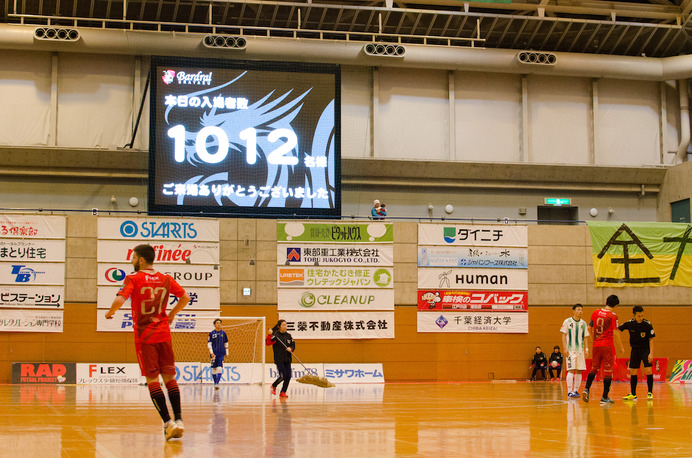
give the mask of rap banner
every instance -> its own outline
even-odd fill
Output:
[[[439,313],[428,311],[418,311],[417,316],[417,332],[424,332],[489,333],[528,333],[528,313],[480,312],[446,312]]]
[[[655,286],[692,286],[692,225],[677,223],[624,223],[594,222],[588,224],[592,242],[592,255],[596,287]]]

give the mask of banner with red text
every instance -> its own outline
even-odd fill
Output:
[[[458,310],[479,311],[492,310],[515,311],[527,311],[528,307],[528,291],[470,291],[448,290],[418,290],[418,311],[445,310]]]

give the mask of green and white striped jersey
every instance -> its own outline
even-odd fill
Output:
[[[566,350],[570,352],[584,352],[584,345],[585,337],[589,336],[588,327],[587,323],[582,318],[578,321],[574,320],[573,317],[565,319],[560,330],[561,333],[566,334],[567,347]]]

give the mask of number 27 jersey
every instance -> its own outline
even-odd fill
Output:
[[[170,293],[179,298],[185,294],[184,290],[171,276],[151,270],[143,270],[131,275],[126,276],[123,287],[116,294],[130,299],[133,317],[133,324],[135,336],[135,343],[157,343],[171,340],[170,329],[166,310]]]

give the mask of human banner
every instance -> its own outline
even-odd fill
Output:
[[[483,225],[469,224],[461,225],[426,223],[419,224],[418,245],[450,245],[496,247],[528,247],[528,233],[527,226],[503,225]]]
[[[381,223],[355,223],[351,224],[337,223],[321,223],[295,222],[277,223],[277,242],[316,242],[349,243],[393,242],[393,224]]]
[[[441,290],[437,291],[425,290],[418,290],[418,311],[427,311],[456,310],[482,311],[491,310],[516,311],[526,312],[528,308],[528,291],[467,291]]]
[[[277,267],[278,287],[297,288],[349,288],[372,289],[384,289],[393,288],[393,267],[362,267],[358,266],[340,267],[320,267]]]
[[[472,267],[528,269],[528,249],[513,247],[474,247],[452,246],[448,247],[434,246],[419,246],[418,251],[418,267]]]
[[[59,309],[64,309],[64,286],[8,286],[0,285],[0,307],[36,309],[38,308]]]
[[[219,241],[219,220],[213,219],[131,218],[111,217],[98,217],[98,239],[130,239],[138,241],[153,241],[157,240],[174,241],[180,240],[191,241]]]
[[[417,332],[426,332],[485,333],[528,333],[528,313],[513,313],[488,311],[480,312],[469,312],[445,311],[441,313],[419,312],[417,314]]]
[[[620,287],[665,286],[670,285],[692,287],[692,225],[679,223],[633,223],[589,222],[588,225],[592,243],[592,257],[596,287]]]
[[[59,240],[11,239],[0,239],[0,262],[65,262],[65,240]]]
[[[361,339],[394,338],[394,312],[361,312],[281,312],[278,317],[286,320],[289,331],[295,339]]]
[[[0,332],[63,332],[63,310],[15,310],[5,309],[0,311]]]
[[[318,264],[322,266],[350,265],[363,266],[393,266],[393,244],[354,244],[350,245],[342,244],[309,244],[277,243],[277,264],[282,265],[313,265]]]
[[[528,269],[493,269],[441,268],[418,268],[418,289],[460,289],[489,290],[528,290]]]
[[[338,311],[351,310],[394,310],[394,289],[373,290],[337,289],[315,289],[311,290],[301,289],[286,289],[278,289],[278,310],[302,310],[321,311],[334,310]]]
[[[2,214],[0,217],[0,238],[43,239],[65,239],[66,235],[66,218],[61,216],[24,215],[18,214]]]

